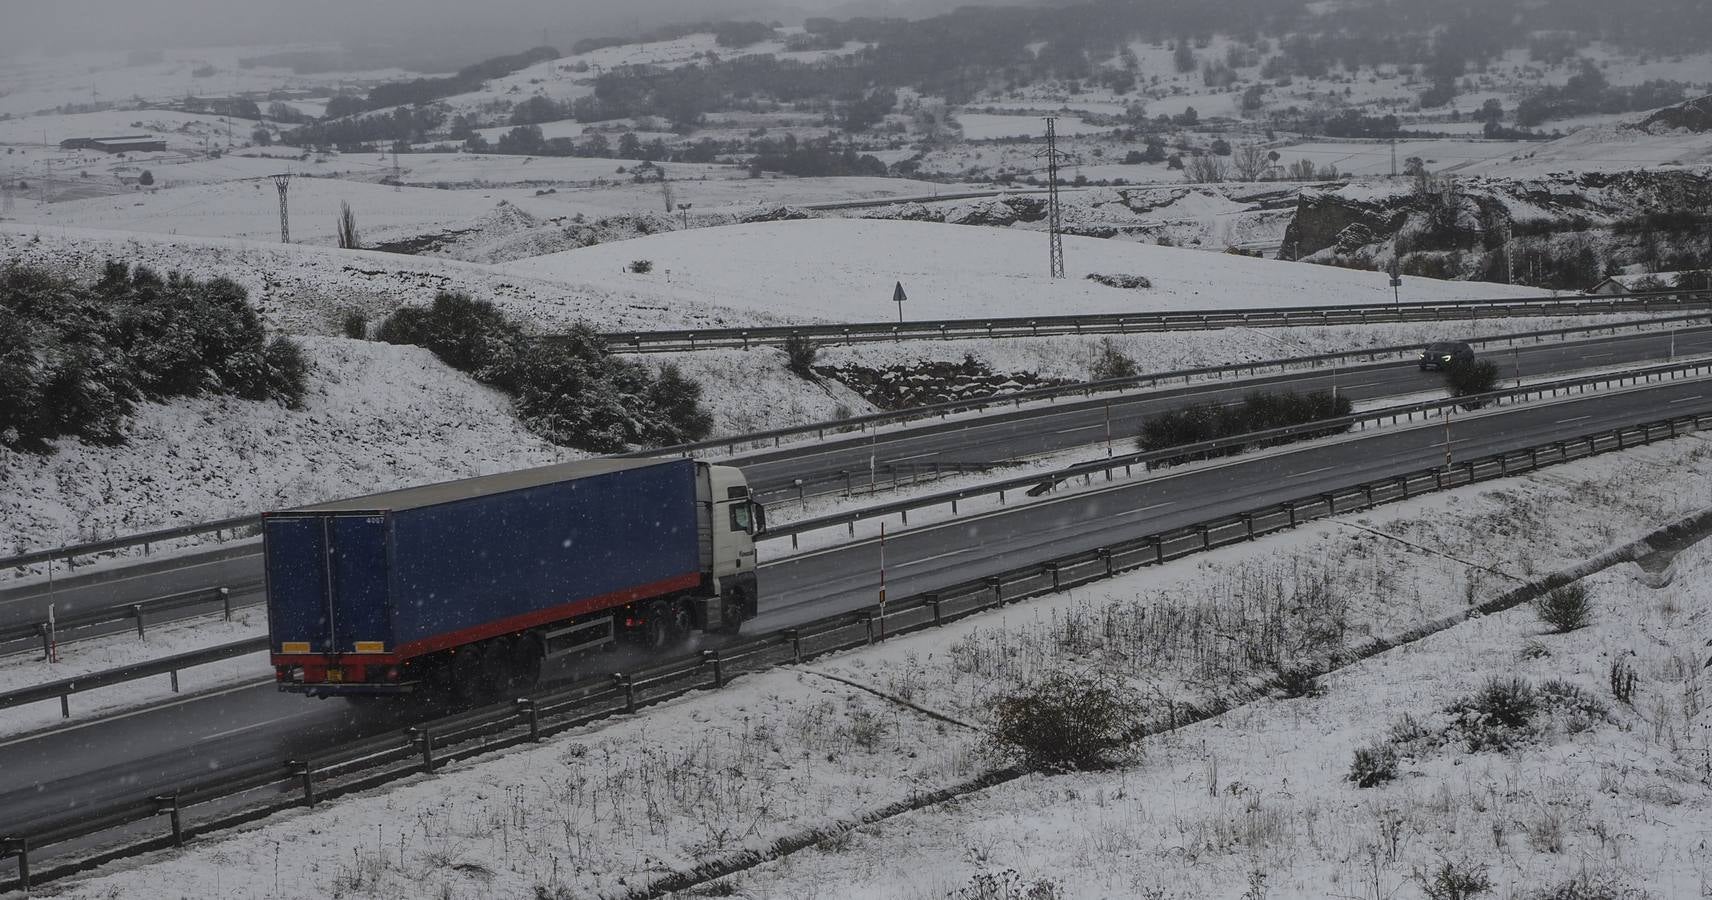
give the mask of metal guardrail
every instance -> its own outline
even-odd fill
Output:
[[[987,396],[775,429],[669,447],[616,454],[620,459],[672,455],[688,456],[704,450],[724,450],[733,454],[741,447],[781,446],[784,438],[813,435],[820,439],[854,430],[863,433],[874,427],[1012,406],[1021,417],[1036,413],[1020,411],[1021,404],[1109,392],[1121,393],[1130,389],[1155,388],[1177,380],[1189,385],[1197,379],[1255,376],[1263,369],[1277,368],[1283,373],[1294,367],[1316,367],[1356,361],[1375,363],[1380,359],[1416,353],[1420,343],[1253,362],[1200,367]],[[73,562],[76,558],[124,548],[154,544],[179,538],[259,528],[261,516],[251,515],[193,524],[0,558],[0,570],[56,561]],[[1632,322],[1524,332],[1470,339],[1469,344],[1482,347],[1498,345],[1512,346],[1519,341],[1542,343],[1547,339],[1654,328],[1712,322],[1712,313],[1695,313]]]
[[[1156,450],[1136,452],[1070,466],[1053,472],[1031,474],[768,527],[758,539],[791,538],[795,548],[800,534],[841,526],[851,529],[859,522],[899,515],[906,526],[911,511],[948,504],[955,515],[960,501],[997,495],[1003,503],[1007,492],[1046,488],[1077,478],[1089,479],[1102,472],[1111,481],[1114,470],[1123,469],[1127,477],[1137,465],[1147,472],[1160,464],[1254,446],[1266,446],[1314,436],[1327,436],[1385,422],[1412,421],[1417,414],[1424,419],[1432,414],[1526,400],[1590,387],[1652,382],[1712,372],[1712,359],[1559,380],[1480,394],[1411,403],[1333,418]]]
[[[784,438],[814,434],[818,439],[852,431],[864,433],[872,426],[906,423],[934,417],[945,418],[954,413],[981,412],[1006,405],[1018,409],[1025,403],[1059,399],[1144,388],[1155,389],[1176,381],[1188,386],[1196,381],[1259,376],[1260,371],[1276,368],[1283,374],[1296,367],[1334,367],[1354,362],[1378,363],[1381,359],[1408,358],[1420,351],[1422,344],[1415,343],[1254,362],[1190,368],[1099,381],[1075,383],[933,404],[709,440],[653,450],[635,451],[619,456],[634,457],[674,454],[689,455],[701,450],[723,450],[734,454],[739,448],[780,447]],[[1467,343],[1477,347],[1514,346],[1519,342],[1543,343],[1548,339],[1624,331],[1642,332],[1656,327],[1685,327],[1712,322],[1712,313],[1695,313],[1630,322],[1524,332],[1467,339]]]
[[[0,628],[0,646],[25,639],[39,639],[44,652],[48,652],[53,641],[75,637],[75,632],[92,627],[130,620],[134,622],[138,637],[144,637],[148,620],[154,614],[220,604],[226,621],[232,618],[231,588],[219,587],[191,591],[98,609],[57,618],[51,623],[46,621]]]
[[[1416,469],[1238,513],[1219,516],[1178,529],[1030,563],[996,575],[897,600],[887,606],[846,612],[646,668],[536,693],[514,702],[441,718],[400,731],[363,740],[313,758],[240,767],[155,797],[70,816],[26,834],[0,835],[0,860],[15,859],[19,874],[0,884],[0,890],[22,889],[132,855],[182,845],[191,837],[252,822],[282,811],[307,806],[515,746],[708,687],[721,688],[735,675],[867,645],[889,637],[932,628],[987,609],[1255,538],[1329,516],[1679,436],[1712,425],[1712,415],[1689,415],[1593,432],[1465,461],[1449,468]],[[170,832],[99,850],[40,872],[31,869],[32,855],[47,847],[141,825],[168,816]],[[185,821],[195,806],[227,804],[262,787],[272,790],[268,797],[242,809],[216,808],[200,821]]]
[[[1712,305],[1712,291],[1685,291],[1605,295],[1579,295],[1322,306],[1277,307],[963,319],[944,319],[907,322],[836,323],[607,333],[603,336],[612,350],[641,353],[672,352],[779,345],[792,338],[831,343],[913,340],[986,339],[1087,334],[1136,333],[1240,327],[1261,328],[1555,315],[1591,315],[1630,312],[1667,312]],[[558,336],[544,335],[541,340],[551,342]]]
[[[31,686],[0,694],[0,710],[56,698],[60,700],[62,718],[70,718],[69,699],[74,694],[163,674],[171,675],[171,689],[175,694],[179,690],[178,671],[268,649],[270,640],[264,635],[227,644],[141,662],[104,671]]]

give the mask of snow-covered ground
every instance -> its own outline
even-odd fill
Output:
[[[1022,778],[975,790],[967,782],[1005,762],[983,731],[990,699],[1045,669],[1098,665],[1142,691],[1150,711],[1224,695],[1243,700],[1253,652],[1312,655],[1329,626],[1351,643],[1408,630],[1705,505],[1712,450],[1692,437],[1396,504],[1036,600],[794,669],[787,668],[470,763],[100,871],[49,889],[66,897],[305,896],[628,896],[657,879],[715,861],[746,862],[745,871],[701,892],[750,897],[948,898],[986,878],[1053,885],[1053,896],[1238,896],[1259,877],[1270,897],[1341,896],[1404,895],[1413,872],[1432,872],[1444,858],[1487,873],[1505,895],[1574,877],[1613,879],[1658,896],[1688,896],[1709,876],[1704,854],[1712,797],[1702,767],[1708,746],[1699,645],[1712,634],[1712,593],[1704,585],[1712,554],[1690,550],[1670,587],[1642,588],[1625,569],[1594,578],[1595,625],[1567,636],[1547,635],[1527,606],[1457,627],[1326,677],[1323,697],[1257,700],[1215,719],[1147,738],[1141,754],[1109,772]],[[1560,721],[1506,754],[1447,747],[1406,761],[1399,781],[1366,791],[1344,781],[1352,749],[1382,736],[1402,711],[1433,726],[1436,710],[1495,675],[1569,679],[1606,703],[1611,717],[1583,729]],[[1606,667],[1629,654],[1639,679],[1633,709],[1609,698]],[[775,843],[817,830],[821,839],[776,860]],[[958,798],[899,814],[913,799],[947,788]]]
[[[710,304],[788,320],[875,321],[897,314],[892,301],[894,283],[901,282],[909,296],[903,315],[912,319],[1389,302],[1392,294],[1384,278],[1376,274],[1089,238],[1066,238],[1065,249],[1070,279],[1047,278],[1045,240],[1031,233],[927,223],[862,220],[814,220],[729,226],[668,234],[575,250],[502,265],[501,270],[535,278],[557,280],[634,303],[654,302],[665,308],[682,310]],[[1413,279],[1411,299],[1426,300],[1530,295],[1538,289],[1492,284]],[[1088,273],[1143,275],[1152,281],[1152,289],[1125,291],[1086,281]],[[653,262],[651,275],[631,275],[624,268],[639,258]]]

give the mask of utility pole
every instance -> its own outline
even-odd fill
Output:
[[[1396,140],[1394,137],[1389,140],[1390,150],[1390,177],[1395,178],[1398,174],[1396,147]]]
[[[1059,185],[1059,164],[1064,155],[1056,148],[1056,117],[1049,116],[1045,118],[1047,128],[1046,136],[1047,146],[1043,153],[1047,161],[1048,175],[1048,213],[1050,240],[1050,278],[1061,279],[1065,277],[1065,270]]]
[[[281,243],[291,244],[289,231],[288,193],[289,185],[292,176],[288,174],[278,174],[271,177],[276,186],[279,198]]]

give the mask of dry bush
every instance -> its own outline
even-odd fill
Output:
[[[1054,672],[999,699],[994,706],[993,738],[1019,757],[1024,765],[1035,771],[1059,772],[1105,768],[1119,761],[1141,736],[1142,704],[1124,684],[1107,675]]]

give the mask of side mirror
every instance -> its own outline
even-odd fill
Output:
[[[759,535],[765,532],[766,528],[766,522],[765,509],[763,505],[757,502],[751,501],[753,521],[753,535]]]

